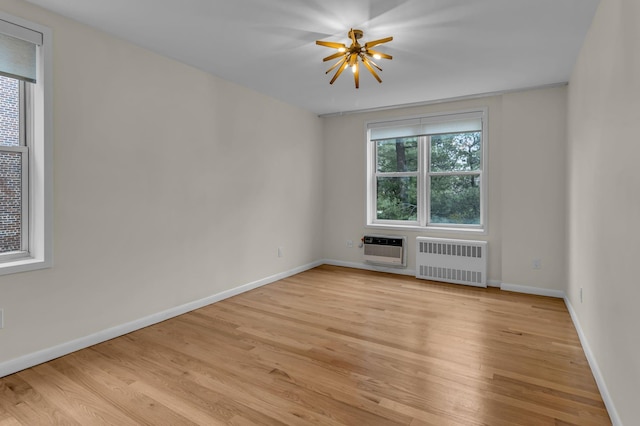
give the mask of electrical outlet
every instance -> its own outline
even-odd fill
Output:
[[[349,248],[353,248],[353,241],[351,240],[347,240],[346,242],[346,246]]]
[[[4,328],[4,322],[3,309],[0,309],[0,329]]]
[[[284,257],[284,248],[282,247],[278,247],[277,250],[277,256],[280,258]]]
[[[579,293],[580,299],[580,303],[584,302],[583,301],[583,289],[581,286]]]
[[[541,269],[541,259],[534,259],[532,263],[532,268],[535,269]]]

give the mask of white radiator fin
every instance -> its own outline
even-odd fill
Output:
[[[417,237],[416,262],[416,277],[420,278],[475,286],[486,287],[487,255],[487,242],[481,241],[453,240]]]

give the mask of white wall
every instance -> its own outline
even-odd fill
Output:
[[[476,99],[411,108],[328,117],[325,122],[325,257],[339,262],[362,264],[362,249],[346,247],[346,240],[358,241],[366,233],[400,234],[409,237],[408,269],[415,269],[415,236],[422,235],[459,238],[482,239],[489,241],[489,278],[494,284],[504,282],[515,287],[534,287],[544,293],[561,294],[565,284],[565,262],[564,209],[565,197],[564,174],[565,109],[566,87],[555,87]],[[489,138],[488,145],[489,155],[487,175],[489,179],[488,234],[484,236],[426,232],[399,232],[391,230],[378,230],[365,227],[366,150],[364,129],[367,121],[392,117],[408,116],[441,111],[450,112],[488,106]],[[533,258],[542,259],[542,270],[532,270]]]
[[[639,127],[640,119],[640,3],[636,0],[602,0],[570,80],[568,102],[568,192],[570,196],[568,211],[568,284],[568,296],[615,406],[616,411],[609,410],[613,417],[617,414],[625,425],[639,424],[640,415],[640,334],[637,329],[640,322],[640,283],[637,258],[640,253],[640,176],[638,162],[640,155]],[[583,288],[583,303],[578,295]]]
[[[124,42],[21,1],[3,0],[0,7],[4,12],[48,26],[54,34],[54,268],[0,277],[0,308],[4,308],[5,329],[0,330],[0,363],[282,272],[322,259],[322,246],[316,242],[322,238],[322,123],[316,116]],[[285,247],[285,257],[277,258],[276,246]]]
[[[503,96],[502,157],[502,204],[500,208],[502,212],[500,225],[502,229],[502,283],[522,285],[544,289],[563,291],[566,285],[565,236],[566,176],[566,88],[511,93]],[[533,269],[533,259],[540,260],[541,269]]]

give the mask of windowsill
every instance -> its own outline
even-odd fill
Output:
[[[469,236],[470,235],[487,235],[487,231],[486,228],[458,228],[436,227],[424,227],[412,225],[369,224],[364,227],[372,229],[379,229],[401,231],[406,231],[419,232],[429,234],[463,235]]]
[[[48,262],[42,259],[27,257],[1,263],[0,264],[0,275],[5,275],[36,270],[43,269],[51,267],[51,262]]]

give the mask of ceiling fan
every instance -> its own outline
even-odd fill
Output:
[[[377,51],[370,49],[376,46],[393,40],[392,36],[364,43],[364,46],[357,41],[363,37],[363,31],[358,29],[351,29],[348,34],[352,44],[348,47],[342,43],[330,42],[317,40],[315,44],[327,47],[337,49],[338,52],[324,58],[324,62],[340,58],[333,66],[326,71],[327,74],[337,68],[337,70],[330,82],[331,85],[347,67],[351,67],[354,76],[355,88],[359,88],[359,59],[375,78],[381,84],[381,79],[374,69],[383,70],[370,58],[379,59],[383,58],[391,60],[393,56]]]

